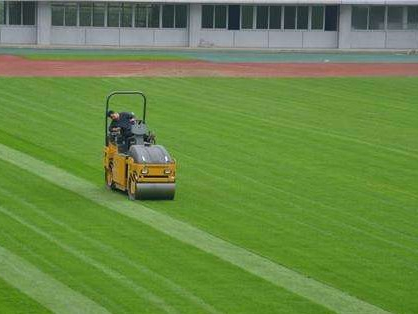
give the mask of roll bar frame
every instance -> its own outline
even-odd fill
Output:
[[[147,100],[145,95],[143,92],[139,91],[112,91],[106,98],[105,119],[105,145],[109,144],[108,143],[108,136],[107,138],[108,130],[108,118],[107,116],[109,108],[110,101],[113,96],[118,95],[135,95],[142,96],[143,102],[143,109],[142,120],[145,124],[146,112]]]

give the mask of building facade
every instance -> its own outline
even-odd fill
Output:
[[[293,0],[237,0],[221,1],[174,0],[165,2],[148,0],[140,2],[134,1],[119,2],[115,1],[100,2],[96,1],[69,2],[63,1],[0,1],[0,44],[29,44],[43,46],[53,45],[74,46],[163,47],[209,47],[299,49],[418,49],[418,0]]]

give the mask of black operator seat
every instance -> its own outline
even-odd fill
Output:
[[[147,136],[149,132],[149,131],[145,123],[141,120],[135,120],[134,124],[131,127],[131,133],[133,138],[136,145],[143,145]]]

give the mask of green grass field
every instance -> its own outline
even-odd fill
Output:
[[[245,79],[225,78],[0,78],[0,313],[86,312],[147,313],[309,313],[354,312],[363,307],[371,312],[418,313],[418,78]],[[176,201],[130,202],[124,194],[104,190],[102,163],[104,99],[109,91],[118,90],[143,90],[149,97],[148,125],[156,132],[158,143],[165,145],[178,162]],[[130,99],[122,98],[113,108],[140,111]]]

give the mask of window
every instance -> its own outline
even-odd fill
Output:
[[[313,6],[312,8],[311,27],[312,30],[323,30],[324,26],[324,7],[322,6]]]
[[[174,5],[163,5],[162,8],[162,27],[165,28],[173,28],[174,26],[174,16],[175,12]]]
[[[110,3],[108,4],[107,17],[107,26],[110,27],[119,27],[120,25],[120,4],[118,3]]]
[[[140,27],[142,28],[147,27],[147,17],[148,7],[144,5],[137,5],[135,11],[135,27]]]
[[[369,9],[369,30],[381,30],[385,29],[385,7],[383,6],[371,6]]]
[[[186,28],[187,26],[187,5],[176,5],[175,8],[175,27],[178,28]]]
[[[254,11],[253,6],[242,6],[241,9],[242,20],[241,21],[241,28],[244,29],[252,29],[253,27],[253,23]]]
[[[21,2],[14,1],[8,3],[9,7],[9,25],[20,25],[22,24],[21,17]]]
[[[325,31],[335,31],[337,30],[338,20],[338,6],[326,6],[325,9],[325,25],[324,27]]]
[[[202,8],[202,28],[213,28],[213,22],[214,10],[214,6],[212,5],[203,5]]]
[[[52,17],[52,25],[55,26],[63,26],[64,24],[64,5],[60,4],[52,4],[52,13],[51,11]]]
[[[258,29],[267,29],[268,27],[268,6],[257,6],[257,10],[256,27]]]
[[[148,27],[153,28],[159,28],[160,26],[160,5],[150,5],[148,9]]]
[[[131,3],[124,3],[122,4],[121,19],[121,26],[124,27],[132,27],[133,8]]]
[[[368,26],[368,7],[362,6],[354,6],[352,10],[352,28],[355,30],[366,30],[368,29],[367,24]]]
[[[77,26],[77,4],[75,3],[68,3],[64,5],[64,17],[65,15],[64,21],[64,25],[67,26]]]
[[[295,29],[296,9],[296,7],[294,6],[285,6],[284,9],[284,29]]]
[[[91,3],[80,3],[79,10],[79,22],[80,26],[92,26],[92,9],[93,7]]]
[[[227,7],[224,5],[216,5],[215,8],[215,28],[221,29],[226,27],[227,22],[226,24]]]
[[[407,25],[408,29],[418,29],[418,6],[408,6],[407,9]]]
[[[229,5],[228,8],[228,15],[227,19],[228,23],[228,30],[239,30],[240,28],[240,18],[241,14],[240,9],[240,5]]]
[[[6,24],[6,5],[4,1],[0,1],[0,25],[5,24]]]
[[[227,6],[225,5],[203,5],[202,8],[202,28],[207,29],[216,28],[221,29],[225,29],[227,25]]]
[[[388,6],[387,24],[387,28],[390,30],[399,30],[403,28],[403,7],[399,6]]]
[[[105,4],[103,3],[93,3],[93,26],[98,27],[104,27],[105,23]]]
[[[23,2],[23,13],[22,11],[23,19],[23,25],[35,25],[35,2]]]
[[[77,4],[75,3],[68,3],[64,4],[53,4],[52,7],[52,25],[55,26],[77,26]]]
[[[270,6],[269,13],[270,13],[269,20],[269,28],[272,29],[281,29],[281,11],[282,11],[280,6]]]
[[[305,30],[308,29],[308,20],[309,10],[307,6],[298,6],[297,9],[297,29]]]

